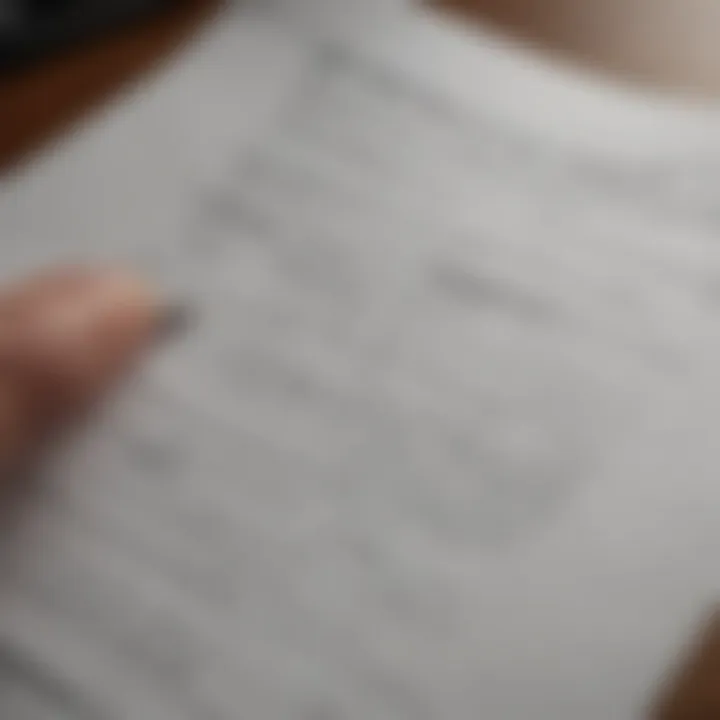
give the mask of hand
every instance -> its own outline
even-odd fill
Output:
[[[126,370],[141,349],[152,337],[160,316],[159,303],[147,286],[132,276],[117,271],[103,270],[68,269],[44,274],[0,292],[0,475],[32,458],[42,444],[93,402]]]

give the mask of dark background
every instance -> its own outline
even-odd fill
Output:
[[[80,39],[70,48],[64,47],[35,58],[20,69],[4,70],[0,77],[0,169],[6,171],[23,158],[27,153],[51,139],[60,131],[71,127],[72,121],[119,87],[151,68],[184,42],[219,5],[219,0],[183,0],[164,11],[143,17],[141,21],[120,24],[118,29],[102,32],[90,39]]]

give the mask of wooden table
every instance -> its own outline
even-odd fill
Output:
[[[134,26],[73,50],[58,54],[19,74],[0,79],[0,169],[7,170],[27,153],[39,147],[62,131],[70,128],[73,121],[121,86],[147,71],[185,41],[219,5],[219,0],[185,0],[176,8],[142,24]]]

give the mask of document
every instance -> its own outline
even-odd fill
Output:
[[[660,678],[718,592],[720,425],[719,113],[615,87],[539,60],[511,43],[417,9],[400,13],[373,32],[311,31],[260,11],[232,10],[172,67],[89,123],[86,130],[0,188],[0,247],[4,275],[62,259],[118,259],[134,263],[189,299],[196,319],[184,337],[160,350],[57,459],[4,541],[0,609],[0,717],[9,720],[149,718],[183,720],[595,719],[640,717]]]

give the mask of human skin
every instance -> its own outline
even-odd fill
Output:
[[[129,369],[156,332],[162,314],[161,305],[151,287],[130,273],[114,269],[65,268],[46,272],[0,289],[0,475],[10,474],[19,466],[32,461],[46,444],[105,394]]]

